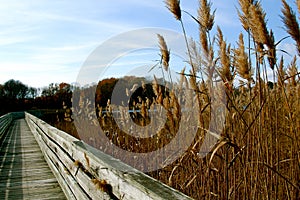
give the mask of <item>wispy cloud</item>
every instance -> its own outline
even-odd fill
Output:
[[[2,83],[10,78],[14,78],[23,81],[27,84],[46,85],[51,82],[70,81],[76,79],[79,69],[89,56],[99,45],[103,45],[109,39],[123,32],[144,27],[162,27],[180,31],[180,26],[166,8],[163,0],[142,1],[138,0],[116,1],[98,1],[94,0],[88,1],[78,0],[80,1],[43,0],[27,2],[16,0],[4,1],[0,2],[0,45],[0,83]],[[217,8],[216,15],[216,25],[220,25],[224,33],[225,38],[230,42],[235,42],[241,29],[239,25],[234,2],[226,3],[222,0],[215,0],[212,7]],[[140,48],[139,44],[128,42],[123,38],[125,42],[121,41],[116,41],[112,44],[108,45],[103,54],[95,56],[95,62],[91,62],[90,66],[95,68],[99,67],[99,56],[109,55],[116,47],[125,49],[125,54],[120,53],[116,58],[126,55],[126,49]],[[184,19],[187,24],[188,34],[198,37],[198,26],[186,15]],[[191,12],[197,16],[198,1],[182,1],[181,4],[184,9]],[[156,36],[150,39],[145,32],[144,38],[137,35],[132,35],[134,41],[153,40],[153,47],[158,48],[156,44],[157,40]],[[127,60],[121,60],[115,65],[129,65],[133,63],[142,64],[141,60],[135,60],[135,58],[131,58]],[[173,43],[172,52],[180,39],[169,36],[165,38],[168,44]],[[282,46],[285,50],[291,51],[290,45]],[[280,3],[276,3],[276,9],[280,8]],[[270,24],[274,23],[273,18],[270,18]],[[282,35],[277,36],[279,39]]]

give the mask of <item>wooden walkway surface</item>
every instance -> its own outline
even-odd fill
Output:
[[[25,119],[19,119],[14,121],[10,127],[6,136],[2,142],[0,142],[0,199],[53,199],[66,199],[66,198],[59,185],[55,177],[48,166],[37,143],[26,122]]]

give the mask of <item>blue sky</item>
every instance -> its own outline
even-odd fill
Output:
[[[28,1],[12,0],[8,1],[0,0],[0,85],[10,79],[20,80],[25,84],[35,87],[42,87],[52,83],[66,82],[71,83],[75,82],[80,69],[87,58],[97,47],[107,40],[123,32],[141,28],[150,27],[164,28],[181,32],[180,25],[166,8],[163,0],[89,0],[85,1],[55,0],[32,0]],[[242,29],[237,17],[236,8],[238,4],[236,0],[213,0],[213,8],[217,8],[215,24],[220,26],[224,33],[226,39],[234,45]],[[280,18],[281,0],[264,0],[262,4],[267,13],[268,27],[274,29],[276,41],[287,35],[283,30],[283,26]],[[181,0],[181,8],[197,17],[198,0]],[[198,40],[197,26],[189,16],[182,14],[189,35]],[[285,40],[279,47],[294,54],[293,40]],[[296,10],[293,0],[286,1]]]

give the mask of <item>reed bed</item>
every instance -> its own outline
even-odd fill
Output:
[[[109,145],[94,137],[97,132],[98,123],[106,134],[110,142],[128,151],[141,153],[155,150],[167,144],[178,134],[190,134],[188,127],[196,125],[196,134],[189,148],[174,162],[148,174],[196,199],[300,199],[300,191],[300,76],[297,61],[299,55],[300,43],[298,19],[294,10],[283,0],[281,18],[287,33],[294,40],[298,53],[291,63],[286,63],[283,57],[277,59],[278,44],[284,40],[275,41],[275,34],[267,25],[267,15],[258,1],[248,0],[239,0],[238,15],[244,30],[239,37],[234,45],[227,43],[221,29],[217,27],[217,35],[211,35],[211,31],[214,27],[214,19],[215,13],[212,9],[212,3],[205,0],[199,0],[198,16],[195,17],[181,9],[179,0],[165,0],[166,6],[179,22],[185,35],[182,13],[185,13],[192,18],[199,27],[199,41],[186,41],[189,58],[188,62],[192,69],[188,72],[182,71],[180,83],[168,81],[160,83],[155,79],[150,84],[154,93],[150,104],[148,99],[134,99],[131,105],[141,112],[127,113],[126,106],[114,105],[109,101],[105,109],[96,105],[97,118],[90,116],[89,124],[82,124],[82,129],[86,129],[85,140],[96,147],[107,153],[117,157],[119,152],[109,150]],[[163,37],[159,34],[158,39],[161,52],[161,58],[160,65],[168,78],[170,53]],[[205,136],[209,134],[212,129],[219,135],[217,143],[205,157],[200,155]],[[137,123],[144,128],[146,139],[132,137],[125,133],[133,130],[127,126],[129,120],[135,118]],[[88,116],[96,107],[90,104],[84,94],[78,99],[82,116]],[[150,123],[151,119],[149,110],[155,111],[157,119],[161,118],[165,123],[157,134],[151,135],[161,124],[153,124],[144,126]],[[198,109],[198,116],[183,115],[180,106],[185,108]],[[273,80],[268,80],[267,71],[273,71]],[[166,83],[177,90],[165,90]],[[113,114],[115,110],[119,111],[118,122]],[[130,165],[131,158],[122,158],[125,163],[127,159]],[[223,121],[218,118],[222,113],[225,117]],[[215,111],[225,108],[219,113]],[[217,97],[218,101],[212,102]]]

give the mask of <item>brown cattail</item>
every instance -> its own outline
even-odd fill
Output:
[[[300,32],[299,25],[297,21],[296,16],[294,12],[291,8],[286,2],[285,0],[282,0],[283,5],[282,12],[283,16],[281,16],[287,32],[289,33],[296,43],[298,52],[299,56],[300,54]],[[299,4],[299,0],[297,3]],[[299,8],[299,6],[297,7]]]
[[[181,13],[180,4],[180,0],[166,0],[165,2],[166,6],[174,16],[176,19],[177,20],[181,20]]]
[[[199,21],[202,28],[207,32],[211,30],[214,24],[215,11],[214,10],[211,14],[211,8],[212,4],[210,1],[208,4],[207,0],[200,0],[200,5],[198,11],[198,21]]]
[[[238,74],[243,78],[248,80],[249,81],[251,80],[252,76],[251,70],[248,61],[248,57],[245,51],[243,36],[242,32],[239,36],[238,48],[233,51],[235,52],[234,59],[234,63],[236,67]]]
[[[159,41],[159,47],[160,49],[162,62],[165,70],[168,71],[170,57],[170,53],[167,47],[167,45],[163,37],[159,34],[157,34]]]

